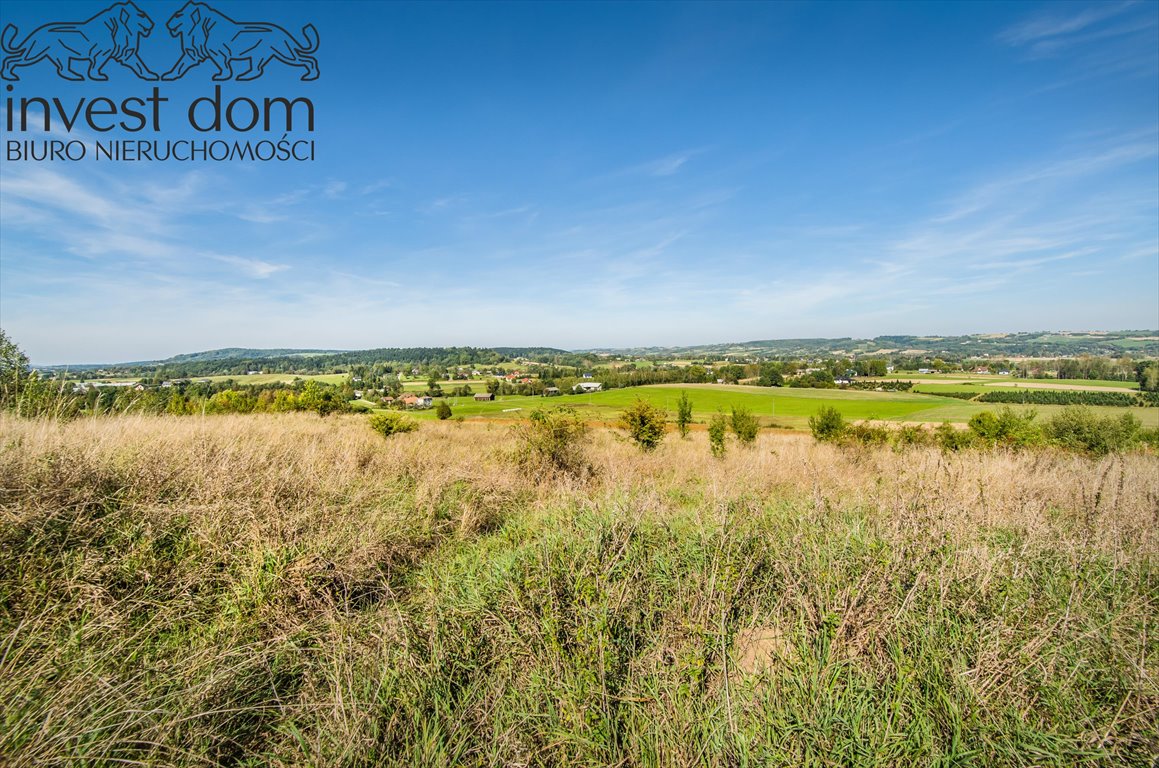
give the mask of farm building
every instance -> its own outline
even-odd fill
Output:
[[[561,394],[561,390],[557,387],[545,387],[543,394],[544,397],[548,397],[557,396]]]
[[[602,384],[598,382],[585,381],[577,384],[573,389],[573,391],[588,392],[594,392],[602,390]]]
[[[488,392],[489,393],[476,393],[474,396],[474,400],[478,402],[494,401],[496,396],[492,393]]]

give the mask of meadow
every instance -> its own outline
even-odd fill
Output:
[[[827,406],[834,407],[848,420],[937,423],[944,421],[963,424],[978,412],[999,410],[1000,405],[969,402],[930,394],[823,389],[777,388],[735,385],[691,384],[662,384],[548,398],[537,396],[499,396],[493,402],[475,402],[472,397],[447,398],[454,415],[469,418],[504,419],[521,418],[534,409],[564,406],[576,409],[584,418],[594,422],[614,423],[622,411],[640,398],[664,409],[673,417],[681,390],[688,392],[696,421],[703,424],[720,411],[728,413],[733,406],[748,408],[767,426],[807,429],[808,418]],[[1095,410],[1102,415],[1132,414],[1146,426],[1159,426],[1159,409],[1099,407]],[[1061,410],[1062,406],[1040,405],[1031,409],[1045,418]],[[433,411],[415,411],[418,418],[434,418]]]
[[[902,373],[895,376],[881,377],[877,379],[871,378],[865,380],[891,381],[895,380],[910,381],[924,385],[946,384],[951,385],[979,385],[985,387],[1025,387],[1060,388],[1064,389],[1079,388],[1099,390],[1110,387],[1115,389],[1138,390],[1140,384],[1136,381],[1120,381],[1085,379],[1021,379],[1008,376],[957,374],[920,374]]]
[[[1094,458],[1057,450],[941,452],[822,444],[805,434],[764,433],[750,450],[731,444],[722,459],[711,458],[705,434],[668,438],[653,453],[641,453],[614,429],[591,432],[579,471],[561,472],[528,456],[512,426],[495,422],[434,422],[386,440],[369,429],[366,416],[295,415],[82,418],[69,422],[0,419],[0,763],[16,766],[152,765],[501,766],[1150,766],[1159,750],[1159,642],[1155,629],[1159,606],[1159,458],[1143,452]]]

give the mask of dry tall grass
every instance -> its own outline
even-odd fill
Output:
[[[1159,460],[1139,453],[1095,459],[1049,450],[1020,453],[836,448],[796,435],[769,435],[714,460],[702,433],[643,454],[613,431],[596,431],[589,449],[590,477],[531,471],[517,461],[510,427],[440,422],[384,441],[358,417],[284,416],[190,418],[126,417],[58,423],[0,418],[0,759],[16,765],[151,764],[732,765],[974,763],[985,765],[1148,764],[1157,753]]]

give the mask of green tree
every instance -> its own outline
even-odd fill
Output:
[[[744,375],[744,367],[739,365],[731,364],[720,367],[717,371],[719,378],[723,379],[726,384],[736,384]]]
[[[1140,390],[1151,392],[1159,391],[1159,362],[1140,363],[1137,369],[1137,379],[1140,385]]]
[[[452,416],[452,410],[448,403],[444,400],[440,400],[435,409],[435,414],[439,420],[446,420]]]
[[[721,458],[725,455],[726,449],[726,440],[728,429],[728,420],[723,413],[717,413],[710,421],[708,427],[708,433],[711,451],[713,456],[717,458]]]
[[[682,391],[680,397],[677,402],[677,414],[676,423],[680,434],[682,438],[686,438],[689,431],[689,426],[692,422],[693,418],[693,406],[692,402],[685,391]]]
[[[824,406],[813,416],[809,417],[809,425],[814,438],[821,441],[832,441],[840,437],[845,430],[845,423],[843,417],[837,409],[831,406]]]
[[[733,406],[731,412],[730,425],[740,444],[748,446],[752,445],[755,441],[760,429],[759,421],[748,408]]]
[[[22,388],[29,378],[29,359],[9,337],[4,330],[0,328],[0,404],[7,407],[16,403]]]
[[[630,437],[645,451],[652,451],[660,444],[664,437],[664,427],[666,419],[666,412],[656,406],[639,398],[633,405],[629,407],[621,414],[620,425],[628,431]]]
[[[758,383],[760,386],[773,387],[779,387],[783,385],[782,364],[775,362],[761,364],[759,371]]]
[[[305,385],[297,400],[299,409],[314,411],[323,417],[338,411],[345,410],[346,406],[334,388],[321,384],[315,380],[310,380]]]
[[[486,388],[488,392],[493,395],[498,395],[500,388],[500,381],[496,378],[493,377],[487,381]]]

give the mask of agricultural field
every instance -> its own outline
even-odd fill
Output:
[[[232,381],[239,385],[260,385],[278,383],[284,383],[288,384],[298,379],[305,380],[314,380],[328,384],[342,384],[349,378],[349,374],[291,374],[271,373],[269,374],[198,376],[190,379],[196,381],[206,380],[215,383],[220,383]],[[119,382],[139,382],[141,378],[108,377],[110,378],[99,378],[83,379],[83,381],[108,383]]]
[[[298,379],[305,381],[313,380],[327,384],[342,384],[348,380],[350,374],[280,374],[274,373],[272,374],[237,375],[228,375],[197,377],[197,380],[206,379],[215,383],[219,383],[232,380],[239,385],[256,385],[278,383],[291,383]]]
[[[948,385],[962,385],[967,384],[992,387],[1034,387],[1070,389],[1083,388],[1098,391],[1108,387],[1117,390],[1139,390],[1139,383],[1134,381],[1120,381],[1077,379],[1023,379],[1010,376],[953,374],[911,374],[906,373],[893,376],[858,379],[865,381],[911,381],[916,384],[929,385],[943,384]]]
[[[519,418],[534,409],[564,406],[575,408],[584,418],[594,422],[615,422],[622,410],[641,398],[674,414],[681,389],[687,391],[693,403],[694,420],[704,423],[719,411],[728,412],[733,406],[749,408],[765,425],[799,429],[807,428],[808,418],[825,406],[835,407],[847,420],[877,420],[897,422],[966,422],[977,412],[998,410],[1002,405],[968,402],[951,398],[908,392],[881,392],[846,390],[772,388],[738,385],[673,384],[645,386],[550,398],[534,396],[500,396],[493,402],[476,402],[471,398],[446,398],[455,415],[467,418]],[[1145,426],[1159,426],[1159,408],[1127,408],[1099,407],[1095,410],[1102,415],[1134,414]],[[1062,406],[1033,406],[1036,412],[1045,417],[1061,410]],[[416,411],[419,418],[434,418],[433,411]]]
[[[894,449],[820,444],[806,434],[764,433],[750,449],[731,442],[723,458],[712,458],[705,433],[668,437],[653,453],[642,453],[612,429],[575,437],[577,462],[566,472],[538,453],[514,425],[492,422],[434,423],[385,439],[369,429],[367,416],[277,415],[182,417],[124,416],[67,421],[0,419],[0,765],[294,766],[826,766],[1151,766],[1159,747],[1157,593],[1159,458],[1142,452],[1094,458],[1063,451]]]

